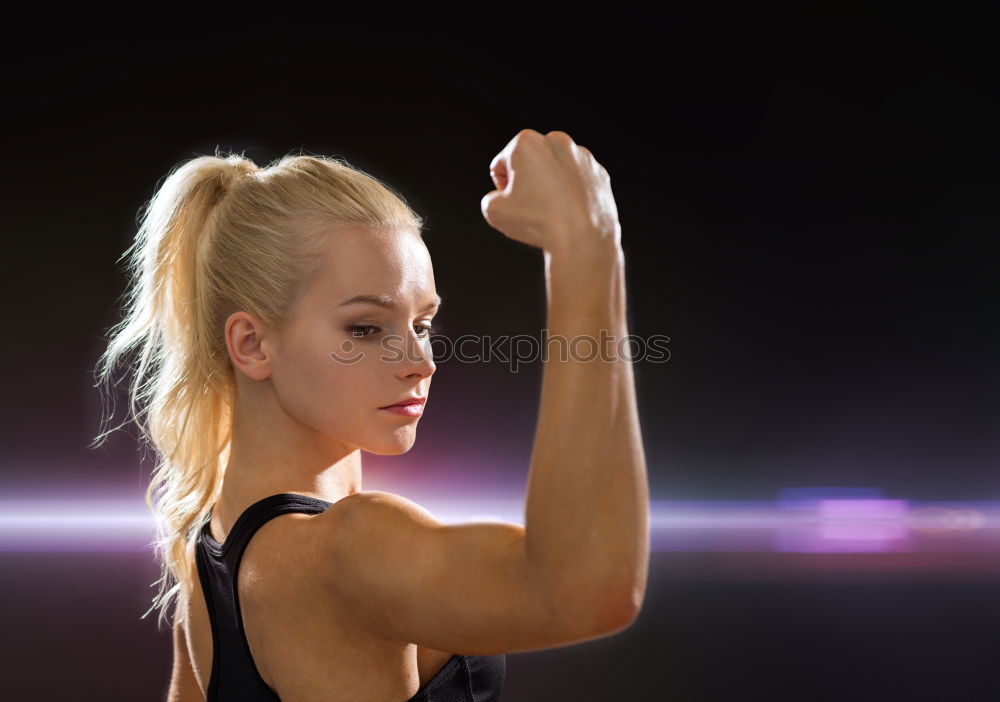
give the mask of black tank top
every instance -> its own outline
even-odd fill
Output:
[[[211,623],[213,639],[213,661],[205,702],[280,702],[280,698],[261,677],[252,657],[244,632],[236,583],[241,558],[253,534],[270,519],[290,512],[321,513],[333,503],[295,493],[281,493],[264,498],[251,505],[237,519],[224,543],[220,545],[211,535],[208,521],[200,531],[196,546],[196,561]],[[456,654],[406,702],[494,702],[500,698],[506,671],[506,660],[503,654],[491,656],[468,656]]]

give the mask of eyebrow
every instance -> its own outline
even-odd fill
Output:
[[[388,308],[396,308],[396,302],[388,294],[361,294],[350,298],[339,304],[338,307],[354,304],[365,303],[372,304]],[[434,300],[417,311],[422,312],[432,309],[441,305],[442,299],[439,295],[435,295]]]

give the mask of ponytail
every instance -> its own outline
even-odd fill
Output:
[[[341,160],[310,156],[287,156],[265,170],[240,154],[195,157],[173,168],[144,209],[133,244],[126,250],[130,287],[122,301],[124,319],[110,330],[108,343],[95,368],[96,386],[107,388],[112,373],[124,354],[137,350],[131,369],[129,416],[140,427],[142,441],[152,442],[158,458],[144,499],[155,519],[154,552],[162,567],[158,593],[143,618],[157,607],[161,626],[170,600],[193,585],[193,544],[220,492],[229,454],[236,384],[223,333],[227,316],[241,308],[276,326],[288,319],[292,307],[316,271],[319,250],[328,239],[321,228],[295,226],[301,222],[357,223],[376,228],[400,226],[422,229],[423,222],[390,187]],[[107,415],[91,448],[98,446],[118,426],[105,430]]]

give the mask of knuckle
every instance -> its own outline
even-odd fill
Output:
[[[559,130],[553,130],[546,133],[545,137],[554,143],[568,148],[575,145],[571,137],[565,131]]]
[[[517,143],[524,142],[529,142],[544,138],[539,131],[529,128],[524,128],[519,131],[516,136]]]

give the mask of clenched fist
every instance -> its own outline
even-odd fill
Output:
[[[620,225],[608,173],[587,148],[576,144],[564,131],[551,131],[544,135],[532,129],[522,129],[490,163],[491,177],[497,189],[486,194],[480,203],[483,216],[490,225],[510,238],[560,256],[604,247],[608,244],[620,244]]]

